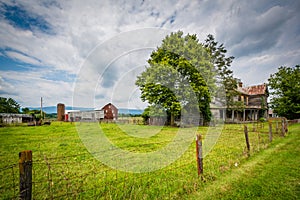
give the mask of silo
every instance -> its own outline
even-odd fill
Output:
[[[64,121],[65,117],[64,114],[65,116],[65,105],[61,103],[58,103],[57,106],[57,120],[60,121]]]

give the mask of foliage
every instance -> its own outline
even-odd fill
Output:
[[[199,43],[196,35],[189,35],[183,36],[182,30],[175,33],[172,33],[163,40],[161,46],[154,51],[152,53],[148,62],[150,66],[137,77],[136,84],[141,89],[141,97],[143,101],[147,101],[151,106],[158,105],[164,108],[167,114],[171,116],[171,125],[173,125],[175,117],[180,115],[181,109],[187,106],[195,110],[199,110],[205,120],[209,121],[211,116],[209,105],[211,100],[210,91],[214,91],[215,83],[214,84],[215,71],[210,61],[209,55],[203,45]]]
[[[125,113],[119,113],[118,116],[121,117],[141,117],[141,114],[137,114]]]
[[[204,45],[207,50],[211,56],[211,61],[214,65],[217,72],[217,82],[219,86],[219,87],[216,88],[216,93],[215,91],[216,96],[215,101],[220,102],[224,105],[226,104],[228,109],[230,110],[235,109],[241,109],[243,106],[238,101],[234,101],[234,96],[235,98],[238,94],[237,89],[237,82],[236,80],[233,76],[233,71],[229,69],[234,58],[233,56],[227,57],[226,56],[227,51],[224,46],[223,44],[218,45],[218,42],[216,42],[214,36],[210,34],[209,34],[206,39],[204,43]]]
[[[55,113],[47,113],[43,115],[45,116],[45,117],[49,119],[49,118],[56,119],[57,119],[57,114]]]
[[[261,122],[266,122],[267,121],[266,118],[262,117],[260,117],[259,120]]]
[[[20,105],[13,99],[12,98],[8,98],[0,97],[0,113],[20,113]]]
[[[36,120],[40,120],[41,118],[45,118],[45,117],[47,114],[43,111],[41,116],[41,110],[31,110],[28,108],[22,108],[22,113],[25,114],[29,114],[33,116]],[[53,117],[51,114],[49,117]],[[55,116],[57,115],[55,114],[54,114]]]
[[[163,108],[157,105],[151,105],[144,109],[144,111],[141,116],[142,116],[144,123],[145,124],[146,124],[149,118],[152,117],[158,117],[162,118],[166,117],[166,114]]]
[[[148,107],[144,109],[144,111],[141,116],[143,119],[144,124],[147,123],[147,122],[150,117],[150,108]]]
[[[241,112],[243,111],[245,107],[244,102],[240,101],[234,101],[234,97],[232,101],[231,99],[229,102],[231,104],[227,104],[227,110],[230,111],[234,110],[235,111]]]
[[[271,88],[270,93],[272,97],[270,104],[272,109],[280,116],[285,117],[289,119],[296,119],[300,118],[300,66],[296,65],[295,67],[289,67],[281,66],[276,73],[270,75],[268,82],[269,87]]]
[[[26,107],[25,107],[21,109],[23,114],[30,114],[30,109]]]

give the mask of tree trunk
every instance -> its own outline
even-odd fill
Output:
[[[172,126],[176,125],[175,124],[174,120],[175,121],[174,113],[171,113],[170,125]]]

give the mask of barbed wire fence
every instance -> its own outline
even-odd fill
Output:
[[[85,152],[64,156],[58,156],[44,155],[39,152],[33,152],[33,156],[32,160],[32,166],[31,193],[33,199],[74,199],[87,198],[120,199],[153,199],[157,198],[172,199],[180,198],[180,194],[187,194],[197,190],[199,181],[206,179],[199,179],[199,175],[208,174],[207,177],[211,174],[204,170],[202,165],[201,173],[199,174],[199,164],[197,160],[200,148],[195,144],[199,144],[199,136],[198,141],[192,145],[189,149],[183,156],[184,158],[180,159],[168,166],[157,171],[141,173],[124,172],[108,167],[93,157],[90,152]],[[242,155],[249,155],[267,147],[274,139],[282,137],[287,133],[287,122],[285,118],[278,120],[272,120],[267,123],[260,123],[244,124],[238,131],[247,130],[248,136],[249,150],[245,144]],[[20,163],[16,163],[0,168],[0,199],[20,199],[23,192],[21,188],[20,177]],[[144,145],[164,145],[167,141],[162,141]],[[112,159],[119,159],[117,153]],[[100,155],[103,151],[92,153]],[[204,166],[206,161],[202,159]]]
[[[186,161],[180,161],[164,169],[152,172],[138,173],[123,172],[118,170],[111,169],[97,160],[88,152],[83,153],[57,157],[51,157],[44,155],[44,158],[40,158],[36,159],[32,158],[32,179],[31,183],[32,191],[32,197],[35,199],[60,199],[94,198],[94,197],[108,199],[108,198],[119,199],[129,198],[140,199],[140,197],[153,198],[165,195],[168,199],[174,191],[174,186],[170,187],[177,178],[178,169],[185,171],[192,168],[189,172],[195,172],[195,160]],[[20,167],[17,163],[0,169],[0,177],[1,181],[0,190],[0,199],[19,199],[22,195],[19,178],[20,174]],[[151,144],[156,145],[167,143],[165,142],[157,142]],[[180,188],[186,187],[183,180],[181,185],[179,182]],[[119,159],[117,153],[112,159]],[[164,182],[165,188],[161,188],[161,182]],[[151,188],[152,192],[143,194]],[[103,151],[92,153],[97,154],[103,153]],[[186,153],[193,154],[193,150]]]
[[[244,131],[246,143],[245,153],[246,153],[249,157],[251,153],[257,152],[268,147],[269,144],[276,138],[281,137],[285,137],[288,131],[288,120],[285,118],[269,118],[267,123],[259,122],[254,122],[251,124],[245,124],[244,127]]]

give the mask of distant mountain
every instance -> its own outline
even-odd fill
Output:
[[[119,114],[130,114],[135,115],[142,114],[144,110],[139,109],[135,109],[119,108]],[[48,114],[57,113],[57,107],[55,106],[46,106],[48,107],[43,107],[43,111]],[[70,106],[66,106],[65,109],[66,110],[78,110],[82,111],[87,110],[94,110],[94,108],[75,107]],[[40,110],[40,107],[29,107],[30,110]]]
[[[57,113],[57,107],[55,106],[45,106],[47,107],[43,107],[43,111],[48,114]],[[67,106],[66,105],[65,110],[82,110],[80,111],[87,110],[93,110],[93,108],[89,108],[77,107]],[[29,107],[30,110],[40,110],[40,107]]]
[[[145,110],[137,109],[129,109],[122,108],[118,109],[119,114],[126,114],[139,115],[143,113],[144,111]]]

